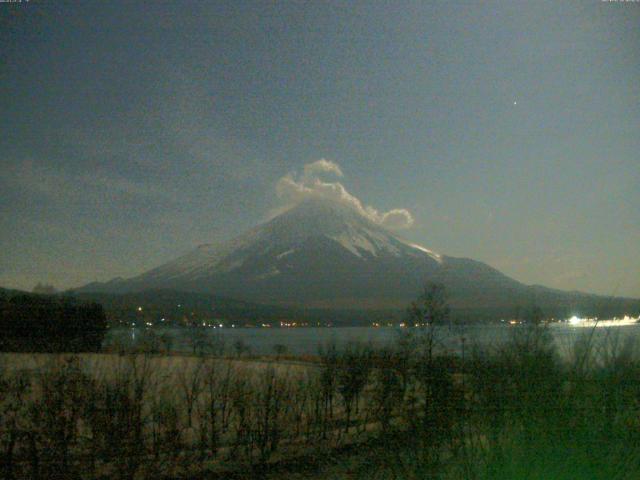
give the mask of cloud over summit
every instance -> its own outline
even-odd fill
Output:
[[[355,210],[363,216],[378,224],[391,229],[402,229],[411,227],[414,221],[410,212],[405,209],[393,209],[386,212],[381,212],[370,206],[366,206],[356,197],[347,191],[343,184],[337,181],[331,182],[322,180],[320,176],[332,175],[338,177],[345,176],[337,163],[325,159],[321,159],[304,166],[302,175],[296,176],[292,172],[280,178],[276,185],[277,195],[289,206],[295,205],[308,198],[322,198],[336,201]]]

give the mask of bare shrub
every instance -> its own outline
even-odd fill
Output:
[[[334,415],[334,399],[337,386],[338,364],[338,352],[335,342],[330,342],[319,347],[319,352],[321,367],[319,379],[319,387],[321,395],[322,405],[322,414],[317,417],[321,422],[322,437],[326,438],[328,428],[333,423]]]
[[[81,371],[78,357],[70,357],[48,367],[36,376],[36,387],[38,391],[38,395],[31,409],[30,419],[37,434],[37,440],[43,456],[44,477],[58,474],[64,476],[72,476],[72,465],[71,454],[79,439],[79,422],[84,411],[84,405],[90,398],[87,394],[91,389],[91,379]]]
[[[349,428],[352,415],[352,411],[355,407],[356,416],[358,413],[360,396],[369,379],[371,369],[372,355],[372,350],[370,346],[354,342],[348,342],[337,360],[338,364],[336,383],[337,381],[337,390],[342,398],[345,411],[345,433]]]
[[[151,365],[148,357],[131,355],[120,360],[114,369],[94,384],[90,401],[91,407],[86,421],[91,433],[93,445],[98,459],[105,464],[113,463],[116,468],[117,476],[124,479],[133,478],[143,463],[147,448],[145,433],[150,414],[148,404],[153,379]]]
[[[369,407],[372,411],[374,418],[379,421],[381,425],[382,433],[386,433],[389,430],[390,422],[396,409],[402,406],[403,392],[403,382],[408,382],[408,379],[404,379],[399,371],[396,367],[395,356],[392,349],[386,348],[376,352],[374,357],[376,367],[374,371],[372,393]]]
[[[287,417],[290,411],[289,392],[287,379],[280,375],[277,375],[275,369],[269,367],[261,372],[254,387],[253,411],[253,436],[259,452],[259,463],[265,463],[271,454],[275,452],[284,432]]]
[[[205,369],[205,364],[202,359],[198,359],[194,364],[190,362],[182,362],[177,373],[177,384],[185,406],[186,423],[188,428],[192,428],[193,418],[193,412],[194,406],[204,387],[204,384],[202,376]]]
[[[31,385],[26,374],[22,373],[7,375],[0,371],[0,470],[4,478],[10,479],[15,478],[15,464],[14,455],[21,439],[22,435],[27,429],[28,398],[31,392]]]
[[[250,348],[249,347],[243,339],[239,338],[234,342],[233,346],[237,357],[240,358],[244,355],[249,353],[250,352]]]
[[[284,355],[287,353],[288,349],[285,345],[281,344],[277,344],[273,347],[275,354],[276,352],[276,359],[278,360]]]
[[[231,414],[230,419],[230,426],[233,436],[231,455],[233,457],[243,452],[245,459],[251,459],[253,448],[253,439],[251,429],[252,387],[251,383],[245,370],[241,369],[237,369],[230,385]]]

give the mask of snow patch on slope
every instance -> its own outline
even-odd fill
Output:
[[[328,236],[328,237],[338,242],[346,249],[358,257],[363,258],[360,250],[369,252],[371,255],[376,256],[377,252],[373,244],[365,237],[350,231],[339,234],[340,235]]]
[[[401,242],[385,232],[366,228],[350,227],[336,235],[327,235],[327,237],[337,242],[353,254],[361,258],[363,252],[368,252],[371,256],[376,257],[382,254],[388,254],[399,257],[402,253],[399,244]]]
[[[417,244],[414,244],[410,243],[409,246],[425,253],[435,260],[439,262],[437,263],[442,263],[442,256],[428,249]]]
[[[282,272],[275,267],[272,267],[270,270],[262,274],[261,274],[254,276],[255,280],[261,280],[278,275]]]
[[[276,256],[277,259],[281,259],[291,254],[295,251],[294,249],[290,249],[286,251],[281,253]]]

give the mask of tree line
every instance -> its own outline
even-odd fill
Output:
[[[82,302],[72,297],[64,296],[31,294],[19,292],[15,293],[1,292],[0,297],[0,351],[61,352],[96,351],[100,349],[107,327],[106,317],[101,305],[91,302]]]

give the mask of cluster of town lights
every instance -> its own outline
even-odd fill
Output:
[[[613,319],[599,320],[598,317],[580,317],[574,315],[565,321],[565,322],[573,326],[615,326],[628,325],[640,323],[640,316],[636,318],[626,315],[621,318],[614,317]],[[307,322],[287,321],[280,321],[278,325],[282,328],[292,328],[309,326]],[[215,324],[202,321],[202,327],[219,328],[225,327],[222,323]],[[523,322],[520,320],[514,319],[508,320],[502,319],[501,322],[516,325]],[[274,325],[270,323],[260,323],[261,328],[270,328]],[[385,325],[378,322],[372,322],[371,327],[378,328]],[[401,321],[398,326],[401,328],[405,328],[411,325]],[[414,327],[428,326],[428,323],[414,323]],[[146,320],[145,325],[151,328],[154,324]],[[143,311],[143,307],[139,305],[136,309],[138,313]],[[386,326],[392,327],[394,323],[386,323]],[[159,322],[165,322],[166,318],[162,317]],[[133,322],[130,326],[135,327],[137,323]],[[324,326],[331,327],[332,323],[328,323]],[[235,328],[236,324],[232,324],[230,328]],[[557,320],[551,319],[551,323]],[[320,326],[320,322],[317,322],[317,326]],[[180,308],[182,304],[176,305]]]
[[[287,328],[304,327],[309,326],[309,324],[305,322],[298,322],[280,321],[279,323],[280,327]],[[318,322],[318,326],[320,325]],[[264,323],[263,326],[265,326]],[[271,326],[270,324],[269,327]]]

